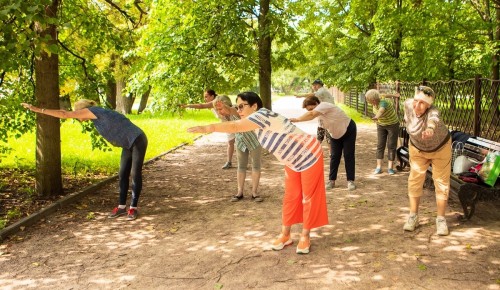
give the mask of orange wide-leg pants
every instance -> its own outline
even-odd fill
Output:
[[[285,193],[283,198],[282,219],[283,226],[291,226],[298,223],[303,223],[303,229],[313,229],[328,224],[328,216],[326,204],[326,192],[325,185],[323,156],[321,155],[313,166],[302,172],[297,172],[285,165]]]

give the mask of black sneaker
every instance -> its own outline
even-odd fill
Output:
[[[138,214],[138,210],[136,208],[132,208],[130,209],[129,210],[127,216],[127,220],[135,220],[137,218]]]
[[[224,166],[223,165],[222,169],[228,169],[232,168],[232,163],[230,162],[226,162]]]
[[[127,212],[125,208],[122,209],[122,208],[115,207],[111,213],[111,214],[108,215],[108,218],[115,218],[120,216],[126,214],[126,211]]]

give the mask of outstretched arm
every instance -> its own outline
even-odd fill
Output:
[[[239,120],[239,115],[237,111],[234,107],[227,106],[224,102],[220,101],[217,101],[215,105],[215,107],[218,113],[223,116],[237,116]]]
[[[305,98],[315,96],[315,93],[307,93],[306,94],[298,95],[294,95],[298,98]]]
[[[96,119],[97,117],[87,108],[75,111],[58,110],[41,108],[25,103],[21,103],[22,106],[34,112],[43,114],[51,116],[62,119],[74,118],[79,119]]]
[[[313,110],[305,113],[301,116],[297,118],[290,118],[290,121],[293,122],[299,122],[308,121],[313,119],[319,116],[320,114],[320,113],[314,110]]]
[[[206,133],[219,132],[230,133],[245,132],[254,130],[259,128],[259,126],[252,122],[247,119],[240,120],[227,122],[216,123],[204,126],[199,126],[188,128],[187,131],[191,133]]]
[[[181,107],[186,108],[205,109],[209,109],[213,108],[213,103],[211,102],[207,102],[209,103],[190,104],[185,104],[181,105]]]

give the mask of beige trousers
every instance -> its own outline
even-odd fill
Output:
[[[451,137],[450,140],[438,150],[434,152],[421,152],[410,143],[409,145],[410,165],[410,174],[408,180],[408,195],[411,197],[419,197],[423,195],[423,187],[428,167],[432,164],[432,177],[434,182],[436,197],[439,200],[447,200],[449,195],[451,167]]]

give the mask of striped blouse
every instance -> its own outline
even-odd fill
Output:
[[[246,131],[248,132],[241,132],[235,133],[235,136],[236,146],[240,151],[245,152],[248,148],[248,151],[251,151],[261,146],[259,142],[255,133],[256,132],[250,131]],[[230,117],[230,121],[235,121],[241,119],[237,116],[231,115]]]
[[[314,136],[308,134],[301,130],[288,119],[283,116],[264,108],[262,108],[248,117],[247,119],[261,127],[255,130],[260,144],[277,158],[280,162],[297,172],[305,171],[316,163],[322,154],[322,149],[320,144]]]
[[[399,123],[399,119],[395,109],[392,101],[385,99],[381,99],[378,106],[373,106],[373,113],[376,115],[380,107],[386,109],[378,119],[377,122],[378,125],[383,126],[393,125],[397,123]]]

